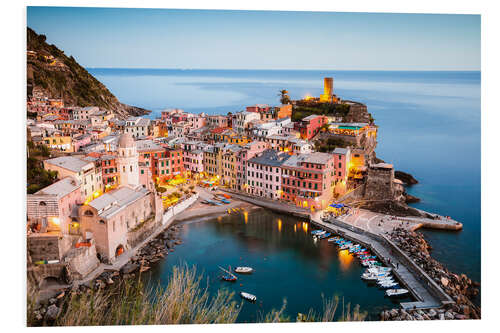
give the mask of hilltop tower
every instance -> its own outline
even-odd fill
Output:
[[[332,102],[333,100],[333,78],[329,77],[325,77],[324,80],[324,92],[321,96],[320,94],[320,101],[323,102]]]
[[[138,160],[139,156],[137,152],[136,144],[132,136],[128,133],[125,133],[120,136],[118,143],[118,159],[117,157],[118,170],[120,174],[120,185],[127,185],[133,188],[140,184],[139,177],[139,169]]]

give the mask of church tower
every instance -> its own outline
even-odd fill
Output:
[[[120,136],[118,143],[118,159],[117,157],[118,170],[120,174],[120,185],[127,185],[133,188],[140,184],[139,177],[139,167],[138,162],[139,156],[138,156],[136,144],[132,136],[128,133],[125,133]]]

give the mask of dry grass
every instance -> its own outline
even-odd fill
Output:
[[[190,268],[186,265],[173,268],[172,275],[166,287],[145,288],[140,278],[136,281],[128,280],[121,282],[111,288],[101,289],[91,289],[83,293],[71,293],[66,298],[61,306],[62,310],[56,322],[49,325],[58,326],[94,326],[117,325],[146,325],[232,323],[236,321],[243,304],[234,301],[234,294],[224,290],[219,290],[212,298],[208,291],[208,287],[201,287],[201,275],[198,275],[195,267]],[[307,315],[299,315],[296,321],[361,321],[365,319],[367,313],[361,313],[356,305],[351,312],[349,303],[345,308],[342,300],[342,315],[336,319],[335,315],[340,302],[338,297],[325,300],[323,296],[323,310],[321,314],[317,314],[311,309]],[[260,315],[259,322],[270,323],[291,322],[291,318],[285,314],[287,303],[285,299],[280,310],[273,309],[269,313]],[[34,313],[36,308],[35,302],[36,294],[34,290],[28,289],[27,320],[28,326],[39,326],[48,324],[36,322]]]

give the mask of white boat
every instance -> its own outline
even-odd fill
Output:
[[[387,272],[391,272],[391,268],[387,267],[375,266],[367,269],[368,272],[376,274],[378,273]]]
[[[237,273],[242,274],[251,274],[253,272],[253,268],[249,267],[237,267],[233,270]]]
[[[367,273],[363,273],[361,277],[363,280],[367,280],[378,281],[388,278],[390,278],[390,276],[388,275],[383,275]]]
[[[396,283],[397,282],[392,279],[393,278],[389,278],[387,279],[379,280],[377,281],[377,285],[381,285],[388,284]]]
[[[256,296],[245,292],[240,292],[240,296],[245,299],[252,302],[255,302],[257,298]]]
[[[326,233],[326,231],[324,230],[315,230],[310,233],[315,236],[321,235]]]
[[[394,283],[386,283],[379,285],[380,287],[384,289],[396,287],[399,285],[397,282],[392,282]]]
[[[406,289],[389,289],[387,290],[386,291],[386,295],[390,297],[395,296],[400,296],[408,294],[408,290]]]

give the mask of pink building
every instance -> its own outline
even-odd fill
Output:
[[[190,171],[193,173],[200,173],[204,171],[203,162],[203,150],[199,149],[194,149],[192,150],[184,150],[184,167],[186,171]]]
[[[206,118],[202,116],[198,115],[193,115],[193,116],[188,118],[187,120],[192,131],[193,130],[198,129],[203,127],[206,126],[207,122]]]
[[[271,199],[279,199],[281,195],[282,182],[281,177],[281,165],[287,161],[291,156],[273,149],[269,149],[256,156],[248,160],[247,165],[247,175],[246,192],[249,194]]]
[[[43,232],[50,231],[59,231],[64,234],[74,233],[78,233],[78,223],[73,223],[72,217],[76,217],[79,215],[74,213],[74,209],[76,209],[77,205],[82,203],[82,200],[79,183],[72,177],[66,177],[47,187],[33,194],[27,195],[27,207],[28,223],[32,225],[39,225],[39,231]]]
[[[92,140],[92,136],[88,134],[80,134],[82,135],[74,136],[72,139],[72,144],[74,148],[74,151],[77,152],[79,151],[80,147],[82,147],[90,144]]]
[[[282,185],[283,191],[281,197],[284,200],[293,203],[299,207],[314,209],[324,209],[329,205],[333,197],[334,167],[334,154],[316,152],[314,153],[291,156],[282,166]]]
[[[247,175],[247,164],[248,160],[270,148],[266,142],[260,141],[254,141],[248,143],[243,147],[244,149],[239,152],[237,156],[235,165],[237,180],[237,189],[241,191],[246,183]]]
[[[269,111],[270,110],[270,106],[266,104],[256,104],[252,106],[247,106],[246,109],[247,112],[255,112],[259,113],[264,112],[264,113]]]

